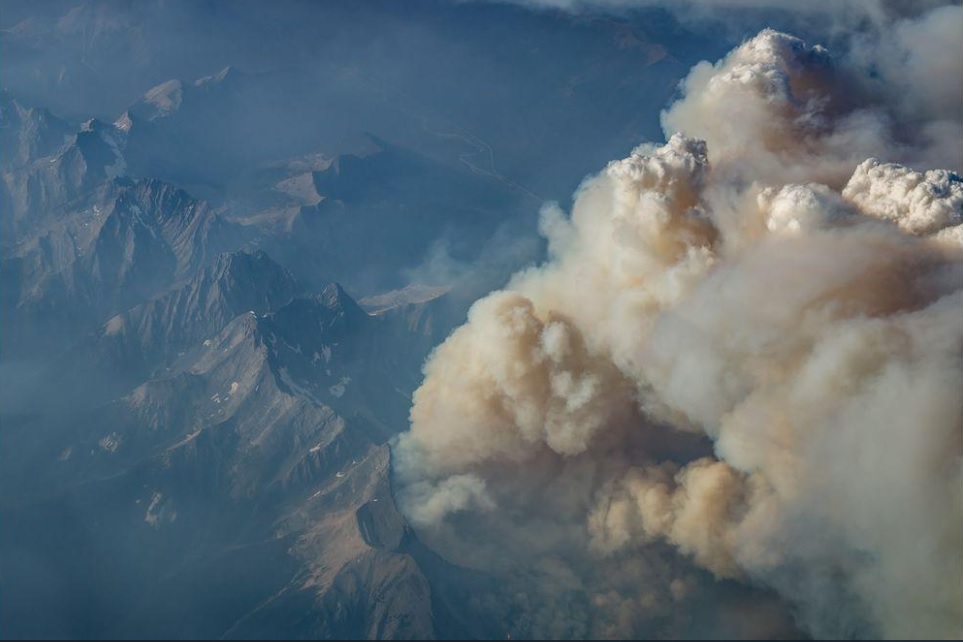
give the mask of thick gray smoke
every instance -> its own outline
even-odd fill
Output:
[[[583,184],[570,216],[547,206],[541,220],[552,258],[474,304],[467,321],[429,359],[411,411],[411,428],[395,448],[402,504],[418,531],[456,561],[508,576],[526,567],[556,590],[573,585],[593,595],[590,635],[636,635],[696,589],[691,569],[661,553],[665,543],[714,576],[775,590],[815,636],[960,637],[963,633],[963,194],[961,170],[963,10],[943,8],[891,27],[889,43],[867,43],[844,60],[783,33],[765,30],[715,64],[698,64],[684,83],[684,96],[662,115],[668,143],[641,147]],[[932,66],[924,66],[918,44],[943,48]],[[861,73],[870,54],[876,62],[872,76]]]

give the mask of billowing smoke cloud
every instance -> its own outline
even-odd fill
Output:
[[[402,505],[420,533],[455,561],[513,578],[528,568],[552,599],[567,586],[592,595],[584,629],[528,628],[543,634],[639,635],[657,619],[660,634],[693,633],[672,619],[673,607],[703,589],[696,566],[723,580],[772,589],[791,606],[808,633],[818,636],[960,637],[963,627],[963,181],[938,165],[961,166],[937,132],[953,131],[958,155],[963,104],[942,93],[959,85],[963,12],[954,7],[897,25],[889,58],[879,42],[860,49],[877,52],[876,74],[860,74],[866,59],[834,59],[829,51],[778,32],[764,31],[715,64],[698,64],[684,83],[684,96],[662,115],[669,142],[640,148],[582,185],[570,216],[547,206],[541,219],[551,258],[475,304],[464,324],[429,359],[411,411],[411,428],[394,449]],[[956,39],[937,69],[923,70],[909,47],[932,33],[937,42]],[[738,635],[717,618],[715,631]],[[773,636],[781,624],[753,633]],[[682,555],[666,557],[666,543]]]

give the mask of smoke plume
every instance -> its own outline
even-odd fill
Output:
[[[468,319],[429,359],[411,411],[411,428],[394,448],[401,503],[418,531],[452,559],[511,579],[527,572],[549,605],[576,590],[590,596],[584,613],[567,604],[526,631],[546,635],[692,634],[672,607],[713,589],[699,577],[706,571],[729,585],[767,588],[778,594],[811,636],[960,637],[963,633],[963,188],[960,171],[962,11],[952,6],[892,26],[890,43],[865,43],[842,58],[785,34],[766,29],[715,64],[698,64],[683,84],[684,95],[662,115],[668,143],[641,147],[582,184],[570,216],[549,205],[541,216],[551,258],[474,304]],[[913,42],[947,44],[936,68],[924,69]],[[772,635],[784,621],[754,632],[727,629],[719,610],[715,633]],[[747,620],[765,621],[757,600],[742,602]],[[864,73],[871,54],[876,73]],[[563,625],[562,616],[588,623]]]

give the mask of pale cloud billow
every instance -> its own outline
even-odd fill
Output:
[[[654,571],[658,543],[667,543],[715,577],[773,589],[790,605],[809,635],[957,638],[963,631],[963,421],[959,400],[963,338],[963,183],[958,175],[961,107],[948,96],[960,82],[959,44],[963,11],[939,8],[923,16],[890,24],[882,30],[903,39],[862,43],[842,56],[784,33],[765,29],[717,62],[697,64],[682,85],[682,96],[662,114],[667,143],[642,146],[582,184],[570,215],[547,207],[541,226],[551,248],[548,262],[516,274],[506,288],[475,303],[464,325],[431,355],[411,412],[411,428],[395,448],[402,503],[419,532],[459,559],[466,555],[462,533],[478,520],[510,523],[511,543],[491,553],[497,566],[535,567],[564,549],[570,570],[592,593],[630,600],[678,598],[686,571],[678,564]],[[936,67],[922,71],[910,44],[926,37],[956,48]],[[648,560],[631,574],[579,574],[578,568],[628,568],[626,560]],[[427,487],[440,511],[419,511]],[[956,135],[956,157],[936,130]],[[465,500],[464,478],[485,506]],[[876,55],[876,74],[865,75],[867,52]]]

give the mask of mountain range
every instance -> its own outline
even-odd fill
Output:
[[[404,429],[426,357],[464,319],[472,299],[544,255],[537,214],[544,200],[567,200],[585,175],[659,131],[655,116],[694,57],[724,48],[722,38],[679,41],[683,26],[659,9],[625,19],[588,17],[479,3],[350,3],[64,0],[38,4],[5,0],[0,21],[0,389],[0,551],[2,632],[8,637],[497,638],[536,631],[524,607],[505,608],[504,587],[493,576],[453,564],[423,544],[394,503],[391,445]],[[464,93],[445,91],[456,78]]]

